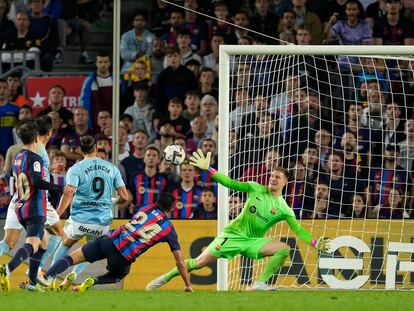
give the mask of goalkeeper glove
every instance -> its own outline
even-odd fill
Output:
[[[201,149],[199,149],[195,152],[193,152],[192,156],[189,157],[190,163],[190,164],[203,170],[208,170],[209,168],[211,156],[211,152],[208,152],[206,156],[203,153]]]
[[[319,237],[314,246],[314,247],[320,251],[328,253],[331,253],[330,242],[332,241],[328,238],[324,238],[326,237],[323,236]]]

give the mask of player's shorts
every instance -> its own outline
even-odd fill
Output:
[[[61,220],[60,219],[56,211],[53,207],[51,203],[47,200],[47,206],[46,204],[47,210],[45,226],[47,227],[51,227]]]
[[[7,214],[5,223],[4,230],[9,229],[22,230],[23,228],[18,219],[17,214],[15,210],[15,205],[14,201],[15,197],[13,195],[13,197],[9,204]]]
[[[105,226],[94,224],[87,224],[81,223],[74,221],[70,216],[64,227],[64,231],[67,237],[72,240],[79,240],[85,237],[90,240],[93,240],[101,236],[106,234],[109,230],[109,226]]]
[[[114,276],[121,280],[129,273],[131,267],[131,263],[125,258],[122,255],[115,246],[112,241],[109,237],[105,235],[93,241],[89,242],[82,247],[82,251],[85,258],[88,262],[92,263],[99,260],[107,258],[107,270]]]
[[[41,240],[43,239],[45,227],[45,218],[43,217],[31,217],[26,219],[22,219],[20,223],[25,228],[26,232],[26,238],[31,237],[37,237]]]
[[[11,229],[22,230],[23,228],[18,219],[15,209],[15,205],[14,201],[15,197],[13,197],[9,204],[4,229]],[[51,227],[57,223],[60,219],[56,211],[53,207],[49,201],[47,201],[47,214],[45,226],[47,227]]]
[[[270,238],[256,238],[248,237],[240,235],[226,233],[225,236],[220,235],[213,240],[208,246],[209,251],[218,258],[222,258],[231,259],[239,254],[246,257],[253,259],[261,259],[265,256],[260,255],[260,249],[266,244],[273,240]]]

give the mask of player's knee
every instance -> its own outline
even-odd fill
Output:
[[[11,250],[16,246],[16,241],[14,240],[6,240],[6,243],[10,251]]]
[[[62,243],[63,243],[64,246],[68,247],[72,246],[72,245],[71,241],[67,239],[63,239]]]

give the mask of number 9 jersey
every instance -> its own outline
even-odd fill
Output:
[[[71,212],[71,218],[76,222],[88,224],[95,224],[103,226],[111,225],[113,219],[111,198],[114,188],[117,189],[125,185],[122,179],[119,169],[110,162],[97,158],[88,158],[77,163],[68,170],[66,181],[66,185],[76,187],[77,189],[74,196]]]

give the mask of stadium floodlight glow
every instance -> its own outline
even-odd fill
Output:
[[[292,173],[286,199],[290,205],[294,204],[302,225],[316,236],[324,235],[332,239],[332,245],[336,250],[335,255],[322,255],[300,241],[285,223],[272,228],[266,236],[281,240],[291,246],[290,258],[271,281],[276,287],[301,288],[414,288],[414,265],[413,261],[414,221],[406,218],[410,211],[407,204],[413,199],[410,190],[413,185],[409,175],[399,174],[398,170],[387,170],[386,147],[396,145],[391,135],[385,135],[387,123],[392,118],[385,109],[389,103],[398,103],[401,122],[405,122],[413,113],[414,93],[414,46],[317,46],[273,45],[259,46],[221,45],[220,50],[219,73],[219,170],[236,180],[244,175],[243,180],[265,180],[265,174],[262,170],[268,150],[276,149],[280,157],[279,164]],[[316,213],[321,219],[310,217],[316,205],[311,205],[320,176],[334,172],[328,158],[333,150],[339,150],[346,158],[350,153],[341,135],[346,135],[350,114],[348,107],[361,106],[362,115],[355,116],[357,164],[348,164],[347,157],[339,175],[328,179],[329,196],[326,209]],[[222,259],[218,260],[217,290],[244,290],[255,281],[267,261],[253,260],[238,256],[230,261]],[[309,147],[317,150],[320,165],[313,173],[318,177],[311,183],[312,192],[305,192],[303,184],[309,184],[308,180],[300,180],[296,165]],[[229,207],[229,199],[233,196],[245,197],[239,193],[230,193],[226,187],[218,186],[218,232],[221,233],[234,215],[234,206]],[[370,216],[358,218],[353,210],[353,196],[360,193],[370,198],[365,211]],[[414,158],[408,150],[397,160],[407,173]],[[401,200],[397,211],[401,217],[395,216],[396,208],[389,207],[390,215],[386,214],[391,194]],[[266,102],[267,106],[253,106],[258,95]],[[321,140],[323,129],[331,139],[325,146]],[[350,183],[347,167],[354,170]],[[359,135],[363,128],[369,133],[368,137]],[[247,167],[257,175],[247,175]],[[309,167],[305,165],[305,175],[309,174]],[[384,139],[375,140],[373,133]],[[268,126],[272,129],[272,137],[268,132]],[[335,180],[342,177],[342,185]],[[358,175],[362,169],[367,175]],[[270,112],[272,120],[265,118]],[[400,145],[403,154],[404,145]]]

